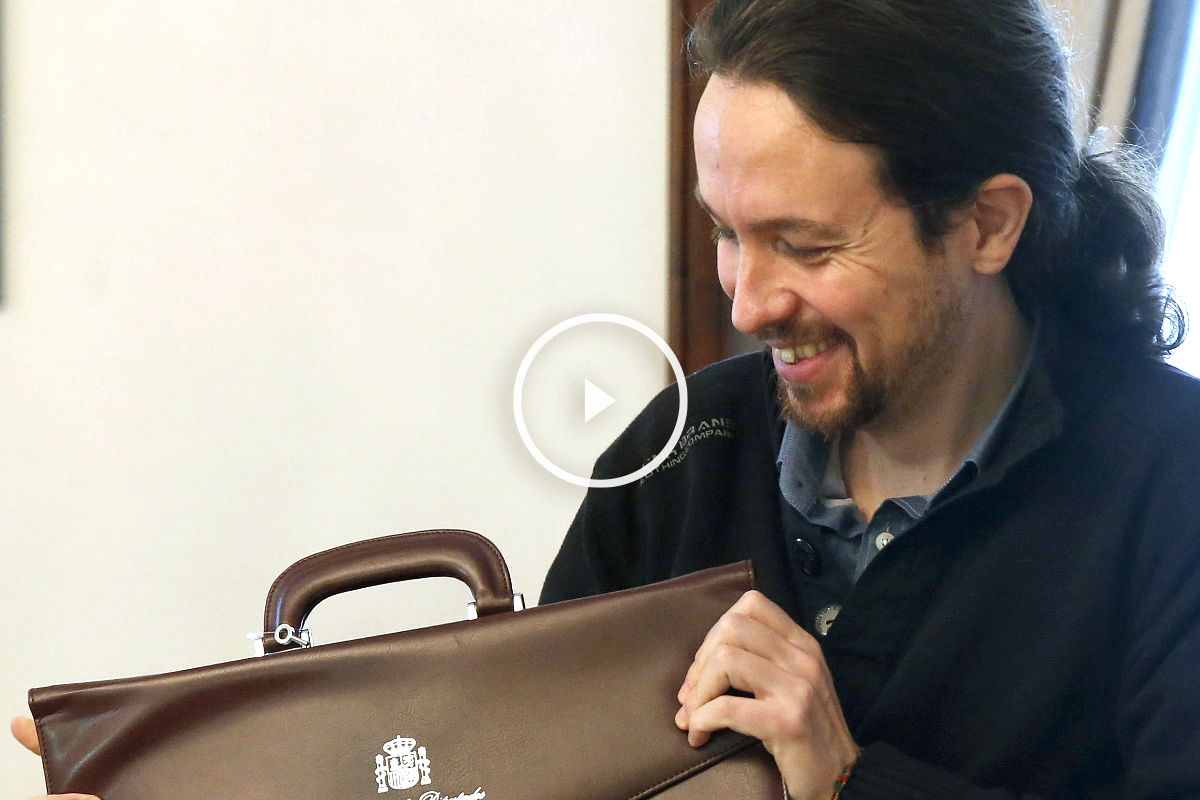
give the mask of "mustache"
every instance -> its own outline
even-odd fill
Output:
[[[825,341],[831,344],[845,343],[850,344],[852,340],[839,329],[833,326],[814,324],[791,324],[793,325],[771,327],[758,331],[755,336],[766,346],[769,341],[784,342],[807,343]]]

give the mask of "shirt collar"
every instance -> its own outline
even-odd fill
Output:
[[[777,460],[780,476],[780,489],[790,504],[803,513],[809,512],[820,494],[829,463],[832,442],[821,435],[801,428],[790,421],[786,424]],[[840,473],[837,477],[840,482]]]

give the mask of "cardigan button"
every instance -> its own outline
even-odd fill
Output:
[[[877,550],[882,550],[893,541],[895,537],[890,528],[878,534],[875,539],[875,545]]]
[[[822,562],[820,554],[813,544],[803,538],[795,538],[792,544],[796,558],[802,572],[809,577],[814,577],[820,573],[822,568]]]
[[[819,611],[815,618],[814,625],[816,632],[822,637],[826,637],[841,609],[840,605],[834,604],[826,606]]]

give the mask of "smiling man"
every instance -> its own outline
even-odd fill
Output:
[[[977,437],[1012,386],[1028,348],[1028,329],[1001,274],[1018,239],[1032,200],[1028,184],[1012,175],[995,176],[978,188],[973,205],[954,212],[950,231],[929,249],[920,242],[911,211],[880,189],[869,149],[830,138],[783,90],[771,84],[716,76],[705,90],[696,116],[697,197],[714,220],[720,281],[733,302],[733,322],[739,330],[761,337],[771,347],[784,418],[798,426],[833,437],[845,431],[864,430],[867,438],[891,435],[912,440],[903,450],[957,449],[959,458]]]
[[[1161,362],[1183,332],[1179,313],[1157,280],[1162,224],[1149,193],[1125,156],[1082,149],[1073,137],[1066,57],[1038,0],[717,0],[689,39],[690,54],[710,78],[695,117],[696,198],[713,219],[720,283],[733,302],[733,325],[763,340],[764,353],[731,359],[689,377],[689,417],[731,434],[696,442],[634,486],[590,490],[547,578],[542,602],[621,589],[740,559],[752,559],[762,592],[745,596],[710,633],[680,687],[677,724],[697,746],[722,727],[759,737],[774,757],[794,798],[1200,798],[1200,625],[1200,384]],[[596,477],[623,475],[649,461],[675,420],[673,389],[657,398],[597,462]]]

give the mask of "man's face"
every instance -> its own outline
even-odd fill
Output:
[[[961,333],[970,266],[953,232],[935,250],[927,251],[918,239],[911,211],[886,196],[878,185],[872,152],[866,146],[833,141],[781,90],[771,84],[739,82],[713,76],[701,100],[694,125],[699,198],[714,219],[720,282],[733,302],[733,325],[770,345],[780,384],[784,415],[804,427],[830,435],[876,423],[900,422],[921,403],[923,393],[947,379],[953,368],[956,333]]]

